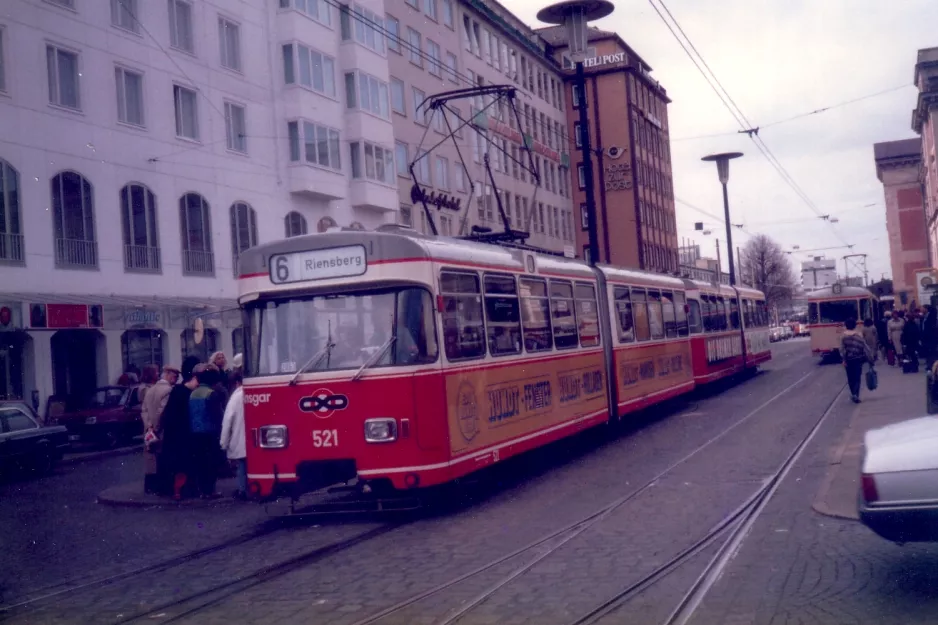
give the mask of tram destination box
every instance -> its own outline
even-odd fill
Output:
[[[271,255],[269,263],[270,280],[275,284],[282,284],[363,275],[367,269],[366,249],[363,245],[346,246]]]

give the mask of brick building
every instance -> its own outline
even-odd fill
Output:
[[[919,91],[916,106],[912,114],[912,128],[921,138],[921,160],[918,179],[922,186],[927,218],[927,230],[930,241],[930,266],[938,266],[938,201],[938,162],[936,162],[936,144],[938,144],[938,47],[918,50],[914,76],[914,83]]]

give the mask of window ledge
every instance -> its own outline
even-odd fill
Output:
[[[83,116],[85,115],[84,111],[80,108],[73,108],[49,102],[48,105],[52,109],[70,114]]]
[[[147,125],[140,125],[134,124],[130,122],[125,122],[117,119],[117,125],[122,128],[131,129],[138,132],[147,132],[148,130]]]

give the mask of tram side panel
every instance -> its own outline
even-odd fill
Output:
[[[639,410],[689,391],[694,388],[694,380],[691,356],[690,342],[687,338],[677,340],[647,345],[638,344],[627,347],[620,347],[615,350],[615,368],[619,414],[622,415]]]

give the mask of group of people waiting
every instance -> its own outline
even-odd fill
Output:
[[[215,352],[207,363],[194,356],[187,357],[180,368],[171,365],[165,366],[158,380],[152,380],[156,371],[141,371],[140,390],[144,436],[144,488],[146,492],[173,497],[177,500],[187,497],[215,498],[221,496],[216,491],[217,479],[228,471],[228,461],[235,464],[238,488],[235,497],[246,498],[246,447],[244,425],[241,356],[235,356],[230,369],[224,352]]]

